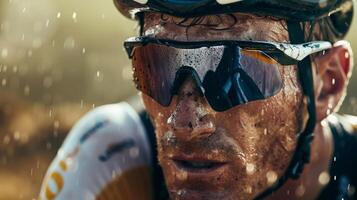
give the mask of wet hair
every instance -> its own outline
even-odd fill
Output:
[[[190,27],[199,26],[203,26],[208,28],[212,30],[228,30],[234,26],[238,21],[237,17],[233,14],[219,14],[217,15],[211,15],[208,19],[207,16],[202,16],[190,18],[177,18],[173,21],[176,25],[187,28],[187,31]],[[328,17],[312,21],[300,22],[303,28],[305,33],[305,42],[320,40],[329,41],[333,43],[341,39],[341,35],[335,30],[329,17]],[[265,18],[270,20],[281,21],[281,23],[288,32],[285,20],[271,16],[259,15],[255,15],[258,17]],[[142,31],[144,23],[144,14],[139,19],[140,33],[144,33]],[[171,20],[169,16],[165,14],[161,14],[160,19],[164,22]]]
[[[199,25],[202,26],[206,27],[213,30],[227,30],[233,27],[237,22],[238,21],[235,15],[231,14],[222,14],[220,15],[213,15],[209,17],[211,18],[207,18],[207,16],[202,16],[191,18],[184,18],[176,20],[174,23],[179,26],[187,28]],[[167,21],[169,17],[167,15],[161,14],[161,20],[166,21]],[[226,23],[225,24],[224,26],[222,26],[224,19]],[[227,24],[227,20],[228,18],[228,22]]]

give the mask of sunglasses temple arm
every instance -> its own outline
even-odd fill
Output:
[[[328,49],[332,48],[332,44],[330,42],[324,41],[318,41],[316,42],[311,42],[298,45],[286,44],[276,44],[276,48],[285,54],[285,55],[294,60],[299,61],[303,60],[306,57],[314,53],[320,52]]]

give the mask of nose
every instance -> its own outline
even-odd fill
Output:
[[[200,91],[195,81],[191,78],[187,78],[183,83],[178,91],[177,95],[177,99],[174,110],[171,114],[167,121],[168,125],[171,130],[175,135],[177,139],[186,140],[199,139],[197,138],[207,137],[214,133],[216,129],[213,110],[211,109],[209,105],[202,96]]]

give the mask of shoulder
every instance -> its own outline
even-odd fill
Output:
[[[90,196],[96,197],[115,185],[123,181],[123,177],[141,176],[143,178],[149,178],[149,174],[151,163],[151,151],[149,142],[143,125],[138,114],[126,103],[120,103],[98,107],[87,114],[76,124],[70,132],[48,170],[41,191],[41,199],[91,199]],[[117,196],[112,199],[123,198]]]

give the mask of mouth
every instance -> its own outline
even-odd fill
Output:
[[[173,159],[173,164],[174,162],[175,166],[181,170],[191,173],[197,173],[195,174],[204,173],[209,173],[214,172],[224,167],[224,166],[228,164],[225,162],[220,162],[205,160],[187,160],[177,159]]]

